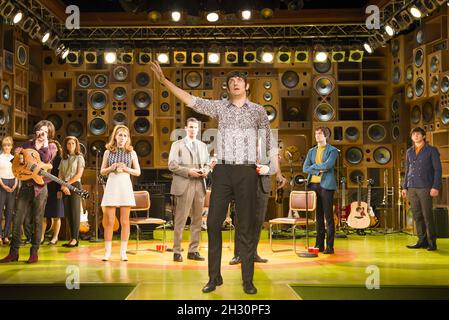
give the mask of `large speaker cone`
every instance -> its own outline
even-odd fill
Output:
[[[107,85],[108,81],[108,77],[106,75],[102,74],[97,74],[94,79],[94,83],[97,88],[103,88]]]
[[[432,121],[434,116],[434,108],[431,102],[428,101],[424,103],[422,107],[422,115],[423,121],[427,123]]]
[[[383,125],[379,124],[372,124],[368,127],[367,132],[367,134],[369,139],[374,142],[380,142],[385,139],[387,133],[385,128]]]
[[[185,77],[185,81],[186,85],[190,88],[197,88],[201,85],[202,79],[202,77],[200,73],[196,71],[191,71],[187,73]]]
[[[96,118],[92,120],[89,125],[90,132],[94,135],[101,135],[105,133],[106,133],[107,127],[107,125],[105,121],[101,118]]]
[[[269,121],[271,122],[275,120],[277,116],[277,112],[275,108],[271,105],[264,105],[264,108],[267,114]]]
[[[151,98],[149,94],[147,92],[143,91],[140,91],[136,93],[134,97],[134,104],[135,104],[137,108],[142,109],[148,108],[148,107],[151,103]]]
[[[164,102],[163,102],[160,107],[160,108],[162,112],[166,112],[169,111],[170,107],[170,105],[168,103]]]
[[[78,86],[82,88],[86,88],[90,86],[91,84],[91,76],[87,74],[83,74],[79,75],[77,80]]]
[[[394,84],[398,84],[400,82],[401,72],[399,67],[395,66],[393,70],[392,79],[392,80]]]
[[[10,99],[10,89],[9,84],[8,86],[7,84],[3,86],[2,91],[2,96],[5,101],[9,101]]]
[[[95,156],[98,152],[99,155],[102,155],[106,149],[106,142],[102,140],[97,140],[90,144],[90,151],[91,155]]]
[[[424,91],[424,82],[422,78],[418,78],[416,81],[415,86],[415,94],[417,97],[421,97],[423,95]]]
[[[55,131],[57,131],[61,129],[63,124],[63,121],[60,115],[54,114],[49,114],[46,118],[46,120],[50,121],[54,126],[55,127]]]
[[[358,179],[360,179],[362,182],[365,178],[364,173],[360,170],[354,170],[349,174],[349,178],[351,182],[355,184],[358,183]]]
[[[115,113],[113,117],[113,124],[116,125],[122,125],[126,124],[127,118],[125,114],[120,112],[116,113]]]
[[[406,77],[407,81],[411,81],[413,78],[413,67],[409,65],[406,70]]]
[[[348,149],[347,150],[345,156],[346,160],[351,164],[355,165],[361,163],[361,162],[363,159],[363,153],[361,149],[357,147],[352,147]]]
[[[400,127],[396,125],[395,125],[392,130],[392,136],[394,140],[397,140],[400,136]]]
[[[431,80],[431,89],[432,93],[437,93],[439,89],[439,81],[438,76],[433,76]]]
[[[122,81],[126,80],[126,79],[128,75],[128,71],[126,67],[122,66],[118,66],[113,69],[113,76],[116,81]]]
[[[144,87],[148,85],[150,81],[150,77],[148,73],[142,72],[141,72],[136,75],[136,83],[140,86]]]
[[[20,65],[25,65],[28,59],[26,50],[24,46],[20,45],[18,48],[17,52],[17,56],[18,62]]]
[[[441,116],[441,120],[444,125],[448,125],[449,123],[449,107],[445,107],[442,109]]]
[[[345,136],[346,140],[354,142],[355,141],[357,141],[360,135],[359,129],[357,127],[349,126],[345,131]]]
[[[332,65],[330,60],[328,58],[326,62],[314,62],[313,66],[315,71],[319,73],[326,73],[330,71]]]
[[[398,113],[399,111],[400,104],[399,100],[395,98],[395,100],[394,98],[391,104],[391,109],[392,113]]]
[[[134,148],[136,153],[138,157],[145,157],[150,155],[152,150],[152,147],[150,142],[145,140],[140,140],[136,142]]]
[[[449,76],[446,75],[442,78],[441,83],[440,89],[442,93],[447,93],[449,90]]]
[[[123,87],[116,87],[113,91],[113,93],[114,99],[120,101],[125,99],[126,97],[126,89]]]
[[[106,104],[107,98],[105,93],[101,91],[97,91],[93,93],[91,97],[91,103],[93,108],[97,110],[104,108]]]
[[[272,86],[272,85],[271,81],[265,81],[263,85],[266,90],[269,90]]]
[[[438,56],[433,56],[430,63],[430,70],[432,73],[436,73],[437,70],[439,65],[439,61]]]
[[[66,134],[69,136],[74,136],[78,138],[80,138],[83,134],[83,129],[84,131],[83,125],[81,122],[74,120],[76,121],[71,121],[66,127]]]
[[[268,102],[272,100],[272,94],[269,92],[265,92],[263,96],[264,100]]]
[[[297,72],[289,70],[291,71],[288,71],[284,72],[281,78],[281,81],[283,85],[284,86],[291,89],[298,85],[299,81],[299,76]]]
[[[315,117],[320,121],[328,121],[334,118],[335,112],[333,108],[330,104],[326,103],[320,103],[315,109]]]
[[[424,35],[423,30],[418,30],[418,32],[416,34],[416,42],[419,44],[423,44],[425,40],[424,37]]]
[[[8,110],[4,107],[0,106],[0,126],[6,126],[9,122],[9,114]]]
[[[423,63],[424,59],[423,49],[417,49],[415,53],[414,63],[416,67],[421,67]]]
[[[419,123],[421,119],[421,108],[417,105],[416,105],[412,107],[411,114],[411,120],[412,124],[416,124],[415,125]]]
[[[142,134],[147,132],[150,128],[150,123],[148,119],[146,118],[140,117],[139,119],[138,117],[134,123],[134,128],[137,133]]]
[[[388,163],[391,159],[391,153],[387,148],[383,147],[379,147],[374,151],[373,156],[374,160],[377,164],[384,165]]]
[[[315,89],[318,94],[325,96],[330,94],[334,89],[334,85],[332,81],[329,78],[323,77],[319,79],[318,79],[315,84]]]
[[[63,101],[68,101],[68,89],[64,88],[58,88],[56,92],[56,101],[65,102]]]

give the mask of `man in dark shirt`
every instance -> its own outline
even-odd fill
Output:
[[[208,259],[209,281],[203,288],[203,292],[207,293],[215,290],[223,281],[220,270],[221,266],[222,242],[221,228],[226,216],[228,206],[232,198],[235,198],[238,226],[241,236],[241,249],[243,288],[245,293],[254,295],[257,291],[253,283],[254,269],[254,258],[256,226],[255,220],[257,181],[256,163],[261,160],[260,164],[265,165],[268,158],[274,167],[277,163],[277,149],[271,136],[270,125],[265,109],[261,106],[248,100],[247,93],[249,86],[245,74],[240,72],[232,72],[228,74],[226,82],[230,100],[208,100],[193,96],[175,85],[165,77],[161,68],[157,63],[152,63],[151,67],[157,79],[180,100],[195,111],[209,116],[218,120],[217,156],[218,160],[212,176],[213,181],[207,225],[208,239]],[[280,170],[275,169],[278,182],[283,180]],[[258,154],[258,146],[263,150]]]
[[[425,139],[426,133],[424,129],[418,127],[411,130],[411,138],[414,145],[407,150],[406,159],[405,178],[402,187],[402,198],[408,197],[410,202],[415,222],[418,235],[418,242],[414,245],[406,246],[411,249],[422,248],[427,248],[427,250],[432,251],[437,249],[435,225],[432,212],[432,197],[437,197],[441,188],[441,180],[442,170],[440,156],[438,149],[426,143]]]
[[[34,263],[38,261],[38,251],[41,239],[42,227],[42,221],[45,209],[48,194],[46,184],[50,181],[44,178],[45,184],[41,186],[37,184],[32,180],[23,181],[18,196],[17,208],[13,220],[13,231],[11,245],[9,254],[0,261],[0,263],[5,263],[14,261],[18,261],[19,255],[19,248],[21,243],[22,227],[25,217],[32,215],[32,245],[30,251],[30,256],[27,263]],[[49,120],[41,120],[34,126],[35,135],[35,139],[25,142],[21,147],[16,149],[16,155],[23,149],[33,149],[39,152],[41,162],[51,163],[55,156],[57,151],[57,146],[53,143],[49,142],[49,139],[53,139],[55,131],[54,125]]]

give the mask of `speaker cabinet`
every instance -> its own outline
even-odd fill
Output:
[[[13,75],[15,70],[15,54],[7,50],[3,50],[3,71],[8,74]]]
[[[365,166],[371,168],[384,168],[389,167],[387,168],[393,167],[393,150],[392,145],[380,145],[363,145]]]
[[[438,126],[443,128],[449,126],[449,73],[448,71],[441,73],[440,82],[439,105],[439,111],[438,109],[439,118],[440,118]]]
[[[88,90],[88,109],[87,116],[88,136],[109,136],[110,110],[110,101],[108,101],[108,90]]]
[[[130,116],[130,112],[132,104],[131,102],[132,96],[131,86],[129,83],[117,84],[110,84],[109,95],[109,101],[111,101],[111,114],[110,118],[111,122],[111,129],[116,125],[129,125]]]
[[[115,65],[112,67],[111,74],[111,82],[129,82],[131,77],[131,67],[128,65]]]
[[[106,149],[107,138],[105,137],[103,138],[93,138],[92,140],[88,140],[87,145],[87,166],[93,168],[97,167],[96,166],[98,160],[98,166],[100,169],[104,153]]]
[[[62,58],[56,56],[53,51],[43,51],[42,56],[42,65],[44,70],[57,70],[57,69],[61,70],[61,68],[67,68],[66,64],[65,59],[60,59]]]
[[[1,104],[9,106],[12,106],[13,102],[13,88],[12,84],[13,82],[12,78],[8,77],[4,77],[2,81],[1,82]]]
[[[429,76],[428,79],[428,97],[438,96],[440,89],[440,76],[442,72],[447,70],[449,61],[449,55],[447,50],[439,50],[428,55],[427,64],[427,68]]]
[[[6,106],[2,105],[0,105],[0,140],[4,137],[9,135],[10,124],[11,118],[10,108]]]
[[[19,91],[26,92],[28,91],[29,82],[28,69],[20,68],[22,67],[17,67],[15,68],[14,85],[14,89]]]
[[[256,103],[263,106],[267,113],[270,123],[271,128],[279,128],[280,118],[279,106],[280,102],[279,94],[278,81],[277,77],[258,77],[255,82],[253,90],[255,94],[254,96],[256,99],[252,100]]]
[[[336,103],[336,85],[335,78],[329,75],[325,75],[321,76],[315,76],[313,83],[312,103],[314,118],[315,121],[319,121],[324,122],[335,120],[337,112]]]
[[[411,128],[417,127],[421,127],[423,126],[422,121],[422,107],[420,103],[416,103],[411,104],[410,115],[410,122]]]
[[[152,89],[153,87],[153,74],[149,66],[147,65],[134,64],[133,66],[132,64],[132,84],[133,88],[141,88]]]
[[[137,137],[133,137],[133,146],[139,160],[139,162],[141,169],[145,169],[154,167],[153,166],[153,142],[152,138]]]
[[[413,65],[411,64],[407,64],[405,74],[406,83],[405,92],[405,97],[407,102],[411,102],[413,100],[415,96],[414,91],[413,78]]]
[[[87,90],[75,90],[74,93],[74,109],[77,110],[87,110]]]
[[[322,126],[329,128],[331,135],[329,141],[330,144],[335,145],[359,145],[363,144],[363,121],[339,121],[337,122],[329,122],[325,123],[313,122],[312,138],[314,135],[314,133],[317,127]]]
[[[53,123],[55,130],[55,139],[61,142],[67,136],[74,136],[81,140],[85,139],[86,135],[86,111],[63,111],[65,112],[57,111],[45,111],[43,115],[45,119]]]
[[[284,70],[280,73],[279,77],[279,81],[280,97],[310,97],[311,87],[311,69],[292,69],[290,70]]]
[[[15,65],[21,68],[28,69],[29,65],[29,47],[21,42],[19,41],[15,41]]]
[[[367,171],[366,167],[360,166],[359,167],[355,166],[356,167],[348,167],[346,171],[347,171],[346,177],[347,185],[348,188],[356,188],[358,187],[357,178],[358,176],[363,181],[365,181],[367,177]]]
[[[155,117],[175,117],[175,97],[166,87],[157,82],[155,92],[157,92],[154,103],[154,113]]]
[[[384,144],[390,142],[390,131],[391,131],[389,122],[364,122],[364,133],[363,144]]]
[[[405,36],[401,35],[391,40],[391,45],[390,49],[391,53],[391,59],[392,81],[393,86],[401,86],[405,84],[406,71],[405,68],[405,56],[404,49],[405,45],[404,41],[404,37]]]
[[[404,102],[404,97],[401,92],[392,97],[390,104],[391,116],[391,134],[392,142],[398,143],[399,142],[405,142],[407,141],[410,129],[410,123],[409,118],[410,118],[408,105],[407,107]]]
[[[154,115],[153,98],[153,91],[146,89],[134,89],[132,94],[132,98],[131,119],[131,129],[132,135],[139,136],[153,136],[153,119]]]
[[[154,167],[168,167],[168,160],[171,144],[172,143],[171,136],[174,131],[175,126],[174,119],[155,119],[154,146],[155,150],[154,155]]]
[[[438,101],[434,99],[428,99],[424,101],[423,100],[421,108],[422,118],[422,122],[423,128],[427,131],[425,132],[430,132],[435,130],[435,107],[438,107]]]
[[[44,82],[43,99],[44,104],[43,105],[43,110],[73,110],[73,103],[72,99],[73,93],[73,88],[72,79],[74,76],[73,72],[69,71],[53,70],[44,70],[43,75]]]
[[[335,64],[333,64],[329,58],[324,62],[313,62],[313,66],[312,71],[313,69],[313,75],[322,75],[326,74],[331,75],[335,74]]]
[[[176,72],[176,78],[182,75],[182,88],[186,90],[212,90],[212,81],[213,79],[211,70],[205,69],[188,69],[184,70],[178,69]]]
[[[279,150],[279,160],[280,166],[289,166],[290,162],[295,166],[302,166],[307,154],[308,150],[308,145],[307,136],[304,134],[281,134],[278,136]]]
[[[419,100],[428,97],[427,85],[428,81],[427,58],[426,46],[421,46],[414,49],[413,52],[413,91],[414,95],[413,100]]]

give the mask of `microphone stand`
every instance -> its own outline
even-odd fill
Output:
[[[306,200],[305,199],[306,224],[306,246],[307,250],[306,252],[302,252],[297,254],[299,257],[308,258],[318,257],[318,254],[311,252],[308,251],[309,247],[309,241],[308,222],[308,196],[307,181],[304,181],[304,188]]]
[[[95,200],[94,204],[95,220],[95,237],[94,239],[90,239],[90,242],[102,242],[103,240],[98,238],[98,220],[99,200],[99,152],[100,152],[97,148],[96,153],[96,162],[95,175],[96,179],[95,186]]]
[[[290,153],[288,153],[288,159],[290,170],[290,194],[293,190],[294,184],[294,176],[292,160],[293,160],[292,157]],[[298,215],[293,213],[293,211],[289,209],[288,218],[297,218],[298,216]]]

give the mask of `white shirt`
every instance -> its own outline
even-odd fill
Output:
[[[3,179],[13,179],[15,178],[12,171],[12,164],[10,161],[15,157],[13,156],[14,155],[1,153],[0,156],[0,178]]]

